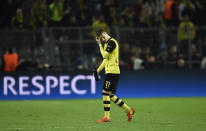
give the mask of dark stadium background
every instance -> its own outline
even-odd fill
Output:
[[[8,50],[19,53],[19,66],[16,70],[24,71],[45,70],[46,67],[49,70],[90,70],[100,62],[101,58],[98,47],[94,39],[94,33],[97,28],[104,28],[115,38],[120,42],[120,65],[122,70],[137,70],[141,69],[146,70],[167,69],[200,69],[202,63],[202,68],[205,68],[203,60],[205,53],[205,44],[206,40],[205,35],[205,0],[187,0],[184,2],[176,1],[170,20],[165,19],[165,11],[164,9],[166,0],[160,0],[156,1],[150,0],[127,0],[129,1],[115,0],[108,1],[100,0],[56,0],[59,13],[58,20],[53,18],[53,8],[51,8],[55,1],[51,0],[29,0],[25,1],[17,0],[1,0],[0,21],[0,34],[1,48],[0,52],[2,57],[1,67],[1,71],[4,71],[3,66],[3,54]],[[184,21],[184,16],[190,16],[190,21],[194,24],[194,28],[195,35],[187,38],[183,38],[181,31],[179,27],[182,21]],[[185,26],[184,30],[192,35],[193,29],[187,31]],[[17,14],[22,17],[22,21],[17,19]],[[189,46],[192,49],[189,51]],[[141,63],[139,67],[139,62]]]

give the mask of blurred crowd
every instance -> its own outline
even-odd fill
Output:
[[[28,0],[24,1],[20,0],[1,0],[0,17],[0,28],[13,29],[35,29],[44,27],[63,26],[71,27],[78,26],[90,26],[101,25],[104,27],[108,28],[112,26],[129,27],[158,27],[162,21],[165,21],[168,26],[178,26],[179,22],[182,21],[184,14],[188,14],[195,25],[204,25],[205,15],[205,0]]]
[[[204,34],[198,34],[195,27],[201,27],[205,26],[206,12],[206,0],[24,0],[26,1],[18,0],[1,0],[0,9],[0,29],[11,30],[34,30],[42,28],[59,27],[74,27],[91,26],[92,30],[91,35],[95,36],[95,31],[100,28],[104,29],[110,34],[112,27],[118,27],[143,28],[145,29],[154,27],[160,29],[158,47],[157,52],[154,51],[153,47],[148,45],[142,46],[134,44],[130,42],[121,42],[120,53],[121,53],[120,60],[120,65],[121,69],[130,70],[155,69],[184,69],[189,67],[189,53],[191,54],[193,68],[199,68],[206,69],[206,38]],[[15,50],[7,49],[3,55],[1,63],[0,62],[3,71],[10,72],[17,70],[32,70],[50,68],[50,65],[46,65],[29,60],[19,59]],[[79,69],[86,69],[90,63],[100,63],[100,59],[93,57],[85,64],[86,58],[76,58],[75,63],[78,70]],[[168,41],[166,40],[167,34],[167,28],[177,28],[177,33],[176,37],[179,42],[168,46]],[[189,43],[191,43],[191,50],[189,51]]]
[[[51,69],[51,66],[49,64],[45,64],[39,63],[33,59],[26,59],[21,57],[17,51],[16,48],[6,48],[8,49],[4,49],[4,53],[1,57],[0,66],[0,72],[27,72],[47,70]]]
[[[151,70],[149,69],[155,70],[155,69],[159,70],[182,69],[188,69],[189,67],[189,58],[187,55],[183,55],[178,49],[178,45],[173,45],[167,48],[163,48],[158,52],[154,53],[151,48],[147,46],[142,48],[140,47],[134,46],[127,43],[123,43],[123,45],[121,45],[121,50],[120,65],[121,69],[130,70]],[[192,44],[191,56],[192,64],[192,68],[195,69],[206,69],[206,38],[202,41],[200,41],[196,44],[200,46],[196,46],[195,44]]]

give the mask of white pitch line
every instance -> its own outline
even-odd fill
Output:
[[[66,129],[70,129],[79,128],[79,126],[75,127],[70,126],[64,127],[59,126],[55,126],[53,127],[49,127],[35,128],[28,128],[20,127],[6,128],[0,128],[2,130],[15,130],[13,131],[19,130],[17,131],[22,130],[33,130],[48,129],[62,129],[60,128]],[[84,127],[80,127],[83,128],[96,128],[100,126],[82,126]]]

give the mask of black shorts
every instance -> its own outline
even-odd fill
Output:
[[[106,74],[105,77],[104,83],[103,90],[107,91],[111,91],[114,95],[116,92],[116,91],[119,79],[119,74]]]

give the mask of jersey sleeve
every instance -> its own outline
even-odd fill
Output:
[[[106,51],[105,52],[102,46],[102,44],[99,44],[100,51],[103,58],[104,59],[106,59],[109,55],[110,53]]]
[[[105,59],[104,59],[101,64],[97,70],[98,74],[105,66]]]
[[[116,48],[116,45],[114,41],[110,40],[107,46],[106,51],[110,53]]]

